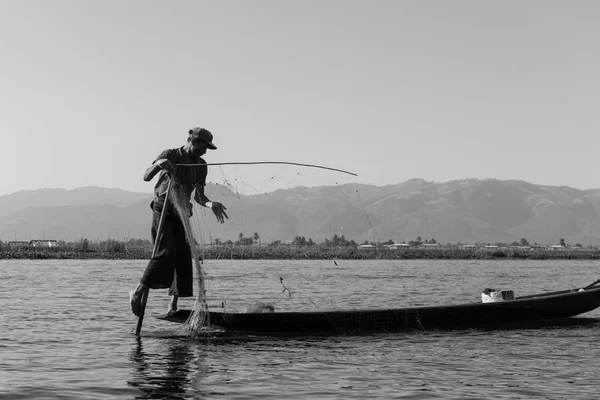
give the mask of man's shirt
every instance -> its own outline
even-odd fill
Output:
[[[171,190],[176,190],[185,196],[184,198],[188,201],[191,199],[191,195],[196,185],[206,186],[207,169],[206,165],[185,167],[184,166],[176,167],[175,178]],[[203,158],[186,154],[181,146],[181,148],[165,150],[159,154],[153,164],[160,159],[167,159],[173,164],[206,164]],[[159,174],[158,181],[154,190],[155,202],[164,203],[164,199],[170,179],[166,171],[161,170]]]

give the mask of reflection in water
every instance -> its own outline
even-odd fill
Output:
[[[220,335],[200,340],[191,340],[186,337],[146,337],[135,342],[129,357],[132,364],[128,385],[138,391],[136,398],[153,399],[185,399],[216,395],[228,398],[242,394],[247,398],[266,398],[275,393],[296,393],[289,398],[326,398],[325,393],[336,393],[340,390],[353,390],[344,398],[365,398],[363,390],[375,391],[378,399],[386,387],[418,392],[422,390],[433,391],[446,390],[454,380],[439,379],[438,371],[462,371],[460,377],[479,381],[482,389],[497,384],[499,378],[503,385],[511,384],[515,375],[502,372],[493,379],[479,373],[487,368],[489,358],[494,358],[523,373],[526,381],[531,377],[532,365],[539,363],[538,354],[546,352],[549,343],[570,343],[561,353],[556,347],[543,368],[553,374],[564,374],[566,370],[573,369],[571,352],[574,341],[584,347],[589,345],[587,340],[571,340],[570,338],[589,338],[588,330],[597,328],[598,320],[590,318],[576,318],[567,325],[538,326],[527,329],[522,327],[498,331],[474,330],[462,331],[458,334],[444,331],[420,332],[413,334],[317,337],[261,337],[245,335]],[[387,376],[404,370],[407,365],[413,365],[414,374],[400,375],[392,382]],[[474,394],[478,389],[467,385],[454,398]],[[595,376],[583,366],[579,366],[579,371],[568,374],[569,378],[579,376],[583,372]],[[428,368],[420,364],[424,359]],[[309,381],[311,385],[299,384]]]
[[[247,387],[249,381],[262,382],[265,378],[272,382],[272,376],[282,377],[282,369],[289,368],[303,362],[308,354],[316,349],[321,353],[334,354],[347,351],[346,346],[341,345],[337,338],[305,337],[292,338],[286,337],[264,337],[235,334],[222,334],[200,339],[191,340],[187,337],[149,337],[137,339],[132,348],[129,359],[132,363],[130,378],[127,382],[127,386],[136,388],[140,393],[134,398],[145,399],[186,399],[214,395],[225,396],[238,394],[242,392],[251,397]],[[259,383],[259,389],[253,394],[263,399],[265,394]],[[250,365],[238,362],[245,360],[252,360]],[[219,385],[227,384],[225,389]],[[355,340],[363,341],[362,337]]]
[[[137,339],[137,343],[133,348],[130,359],[133,363],[132,379],[127,384],[137,388],[144,394],[136,398],[153,399],[180,399],[189,398],[186,394],[190,389],[190,366],[194,357],[192,344],[186,338],[176,339],[170,338],[166,341],[159,340],[153,347],[150,343],[146,350],[141,339]]]

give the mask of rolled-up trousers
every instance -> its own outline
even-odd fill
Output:
[[[186,238],[185,229],[177,213],[169,207],[164,222],[161,235],[157,238],[157,232],[162,210],[162,204],[155,204],[154,201],[151,205],[153,212],[152,226],[151,231],[153,242],[159,241],[157,251],[148,263],[140,282],[152,289],[162,289],[169,288],[169,295],[176,295],[180,297],[193,297],[193,281],[192,254]]]

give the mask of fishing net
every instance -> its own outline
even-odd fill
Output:
[[[169,196],[169,200],[181,218],[192,254],[195,272],[197,293],[192,312],[187,322],[187,327],[191,336],[210,334],[209,310],[225,312],[274,312],[282,301],[286,301],[286,306],[299,311],[320,308],[327,299],[302,298],[289,285],[287,277],[283,274],[268,277],[269,281],[257,288],[263,295],[244,294],[244,303],[234,301],[238,280],[243,278],[236,272],[224,279],[208,281],[205,267],[211,263],[203,261],[206,249],[218,247],[226,242],[243,244],[236,247],[236,253],[227,253],[233,247],[222,246],[223,250],[217,254],[216,258],[229,259],[239,258],[240,248],[250,259],[256,256],[255,252],[280,241],[289,244],[297,239],[308,238],[323,239],[344,236],[344,223],[368,224],[361,202],[361,195],[352,184],[356,182],[353,177],[336,172],[294,165],[210,165],[205,192],[210,200],[226,205],[229,218],[223,225],[217,221],[210,209],[202,207],[194,201],[194,193],[189,193],[190,182],[179,182],[176,173]],[[308,202],[315,187],[325,187],[327,194],[324,214],[316,216],[319,220],[318,229],[308,230],[313,221],[299,221],[290,219],[287,207],[291,209],[313,207]],[[274,196],[279,198],[277,202],[268,199]],[[265,299],[264,292],[273,294]],[[190,168],[181,165],[177,168]],[[267,232],[279,232],[272,235]]]
[[[173,182],[169,194],[169,200],[179,216],[182,222],[185,232],[187,241],[190,248],[196,273],[198,291],[192,312],[187,323],[191,332],[195,333],[199,332],[208,325],[208,306],[206,300],[205,274],[202,268],[202,259],[191,223],[193,214],[193,208],[190,202],[192,199],[189,189],[191,183],[186,184],[180,180],[178,174],[173,174]]]

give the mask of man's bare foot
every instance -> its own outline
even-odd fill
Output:
[[[144,290],[146,290],[146,285],[139,284],[135,289],[129,292],[130,304],[132,312],[135,316],[139,316],[141,311],[141,307],[142,297]]]
[[[174,295],[173,295],[169,304],[168,309],[166,315],[169,316],[170,316],[176,313],[178,308],[178,296]]]

